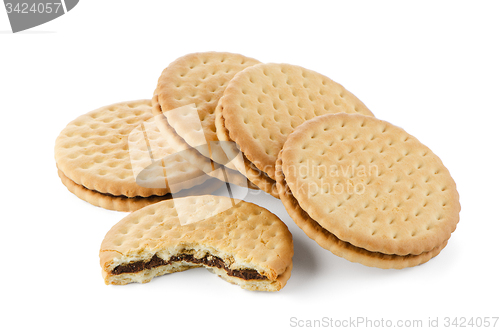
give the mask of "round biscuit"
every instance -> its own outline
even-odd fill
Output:
[[[201,154],[198,150],[187,144],[185,140],[180,137],[176,132],[169,124],[165,116],[163,116],[161,108],[158,102],[158,95],[154,95],[152,101],[153,105],[152,110],[157,127],[166,141],[177,151],[182,154],[183,158],[199,168],[202,171],[210,176],[229,183],[252,189],[259,189],[259,187],[255,185],[238,171],[226,167],[214,162],[209,158]]]
[[[202,171],[188,162],[179,155],[175,155],[175,150],[168,145],[155,125],[151,109],[151,100],[137,100],[113,104],[97,109],[79,117],[67,125],[58,136],[55,145],[55,158],[58,168],[70,179],[77,184],[94,191],[101,193],[119,196],[136,197],[159,196],[179,191],[201,183],[208,178]],[[151,163],[150,155],[157,159],[168,158],[168,162],[155,162],[151,167],[147,168],[136,178],[133,167],[132,162],[146,166]],[[141,150],[134,151],[130,150],[129,142],[133,143],[146,136],[149,147],[144,143]],[[136,135],[129,141],[129,136],[132,132]],[[147,125],[148,132],[134,129],[138,128],[144,130]]]
[[[440,246],[449,239],[459,220],[460,204],[455,182],[439,158],[427,147],[402,129],[387,122],[370,117],[344,113],[326,115],[312,119],[295,129],[284,144],[282,155],[282,168],[286,182],[301,208],[314,220],[341,240],[373,252],[402,255],[419,255]]]
[[[245,157],[259,169],[267,174],[271,179],[275,180],[275,165],[277,156],[287,137],[297,126],[310,119],[324,114],[344,112],[349,113],[357,113],[370,116],[374,116],[361,101],[339,84],[327,77],[316,72],[294,65],[269,63],[271,64],[259,64],[246,68],[235,76],[229,83],[220,101],[225,127],[228,131],[230,139],[238,145]]]
[[[232,165],[218,149],[212,150],[199,146],[217,140],[216,130],[214,122],[214,110],[228,83],[238,72],[250,66],[261,63],[257,60],[238,54],[223,52],[199,52],[185,55],[177,59],[164,69],[159,79],[155,93],[158,97],[158,102],[163,113],[167,115],[172,110],[187,106],[191,106],[196,116],[195,121],[200,121],[203,134],[200,141],[200,134],[193,127],[193,121],[185,116],[175,116],[169,114],[169,124],[181,138],[185,142],[190,146],[197,149],[201,154],[233,169]],[[188,119],[191,125],[183,125]]]
[[[272,179],[264,172],[256,168],[242,153],[240,157],[232,157],[240,154],[241,153],[237,146],[233,143],[228,144],[221,144],[222,148],[228,157],[233,160],[233,164],[239,172],[245,176],[252,183],[265,192],[279,199],[279,195],[276,186],[276,182]],[[220,102],[215,111],[215,119],[217,130],[217,135],[220,141],[222,142],[226,141],[231,142],[228,132],[224,125],[224,121],[222,114],[221,104]]]
[[[280,197],[289,215],[294,221],[305,233],[310,238],[315,241],[323,248],[330,251],[334,254],[350,261],[362,264],[367,266],[385,269],[399,269],[416,266],[424,263],[437,256],[446,245],[447,241],[430,251],[417,255],[405,255],[385,254],[377,252],[372,252],[365,249],[354,246],[347,242],[339,240],[335,235],[325,229],[315,221],[302,209],[297,201],[293,196],[285,180],[282,170],[281,152],[277,161],[276,167],[277,185]]]

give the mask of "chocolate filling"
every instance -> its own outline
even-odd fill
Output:
[[[223,260],[218,257],[210,255],[206,255],[205,257],[199,259],[189,254],[182,254],[177,256],[172,256],[167,262],[156,255],[154,255],[148,262],[140,261],[118,266],[113,269],[111,273],[117,275],[124,273],[134,273],[139,272],[145,269],[150,269],[164,265],[168,265],[173,262],[184,261],[197,264],[202,264],[210,267],[214,267],[225,270],[229,276],[240,278],[246,280],[255,280],[266,279],[266,277],[260,274],[256,270],[248,269],[235,270],[227,268]]]

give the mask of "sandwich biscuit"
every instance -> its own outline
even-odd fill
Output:
[[[352,261],[382,268],[402,268],[420,264],[435,256],[443,249],[459,221],[460,204],[455,182],[441,161],[432,151],[402,129],[387,122],[366,116],[349,114],[332,114],[315,118],[298,127],[287,139],[277,161],[278,189],[281,198],[289,214],[300,227],[323,247]]]
[[[81,116],[69,123],[56,139],[55,150],[55,160],[61,179],[68,189],[84,200],[88,198],[95,205],[101,205],[106,208],[127,211],[134,210],[145,203],[158,201],[173,193],[204,183],[210,177],[177,154],[165,141],[154,123],[150,100],[138,100],[118,103],[100,108]],[[125,198],[137,198],[138,203],[125,200]]]
[[[313,71],[294,65],[269,63],[271,64],[258,64],[245,69],[234,77],[229,83],[222,96],[216,109],[216,130],[219,140],[234,142],[242,152],[244,162],[233,162],[237,169],[248,176],[251,181],[262,189],[275,196],[277,191],[269,190],[269,183],[275,184],[275,165],[277,156],[287,137],[297,126],[314,117],[330,113],[356,113],[370,116],[374,116],[361,101],[339,84],[325,76]],[[234,148],[230,144],[227,148],[227,154],[231,155],[235,153]],[[260,175],[256,176],[252,170],[248,175],[249,169],[259,169]]]
[[[260,291],[277,291],[284,287],[292,270],[293,243],[292,237],[285,224],[266,209],[248,202],[222,197],[206,195],[208,196],[190,197],[163,201],[143,208],[129,215],[115,225],[106,235],[100,248],[100,262],[106,284],[122,285],[134,282],[145,283],[157,276],[203,266],[227,281],[238,285],[245,289]]]
[[[230,80],[240,71],[247,67],[260,63],[256,60],[242,55],[224,52],[203,52],[184,55],[173,62],[161,73],[153,99],[154,113],[158,122],[158,127],[176,150],[188,154],[187,158],[209,174],[222,180],[227,179],[232,183],[243,186],[247,186],[247,180],[239,174],[232,162],[217,143],[218,139],[215,132],[214,111],[219,99]],[[228,171],[224,175],[219,169],[219,164],[236,171]],[[213,160],[216,164],[211,163],[210,160],[200,158],[201,155]]]

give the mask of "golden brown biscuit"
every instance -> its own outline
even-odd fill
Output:
[[[152,100],[153,103],[152,112],[154,116],[156,124],[163,137],[167,142],[169,146],[173,146],[173,148],[181,154],[183,158],[200,169],[202,171],[210,176],[226,182],[253,189],[258,189],[258,187],[253,184],[244,176],[238,171],[225,167],[218,163],[213,161],[209,158],[204,156],[196,149],[187,144],[182,137],[178,135],[174,129],[169,124],[166,118],[163,114],[160,106],[158,102],[158,97],[156,94]]]
[[[308,119],[325,114],[342,112],[363,114],[373,116],[363,103],[340,85],[325,76],[313,71],[297,66],[285,64],[259,64],[243,70],[232,79],[219,102],[216,117],[220,116],[221,120],[216,121],[216,131],[220,141],[234,141],[243,153],[243,157],[247,159],[244,163],[253,163],[255,168],[263,172],[260,178],[259,182],[265,181],[265,176],[275,181],[275,165],[277,156],[282,147],[284,142],[293,129]],[[244,171],[243,162],[235,165],[240,171]]]
[[[67,177],[58,169],[58,174],[62,182],[70,192],[74,194],[79,198],[95,206],[111,210],[127,212],[135,211],[151,204],[173,198],[172,194],[168,194],[161,196],[137,197],[116,196],[109,194],[100,193],[96,191],[88,189],[81,185],[77,184]],[[221,187],[224,183],[214,178],[192,188],[183,190],[175,194],[176,198],[185,196],[204,195],[212,193]]]
[[[305,212],[300,206],[294,197],[285,181],[282,170],[281,163],[281,154],[280,152],[276,166],[277,186],[280,193],[280,198],[289,214],[298,226],[305,232],[307,236],[315,241],[322,247],[330,251],[336,255],[352,262],[360,263],[367,266],[385,269],[399,269],[416,266],[426,262],[440,253],[440,251],[446,246],[447,241],[430,251],[417,255],[405,255],[385,254],[377,252],[372,252],[365,249],[354,246],[347,242],[339,240],[336,236],[322,227]]]
[[[292,237],[285,224],[266,209],[245,201],[215,196],[201,196],[168,200],[151,205],[131,214],[118,223],[108,232],[101,245],[100,259],[106,284],[122,285],[132,282],[148,282],[154,277],[195,267],[203,266],[211,270],[225,280],[250,290],[267,291],[276,291],[285,286],[292,268],[293,245]]]
[[[67,125],[56,139],[55,156],[57,167],[67,179],[79,186],[94,192],[117,197],[138,197],[161,196],[171,193],[175,193],[202,183],[211,177],[187,161],[170,147],[157,128],[151,112],[151,100],[137,100],[113,104],[97,109],[79,117]],[[105,203],[106,208],[120,207],[120,210],[134,208],[127,205]],[[75,189],[69,191],[82,193],[80,197],[100,196],[92,194],[83,194],[84,190]],[[97,199],[92,199],[91,203],[96,204]]]
[[[336,238],[357,248],[388,255],[419,256],[417,264],[429,259],[442,249],[455,229],[459,219],[460,206],[455,183],[439,158],[416,139],[400,128],[372,117],[349,114],[332,114],[315,118],[298,127],[287,139],[277,164],[282,170],[283,176],[279,185],[280,195],[293,219],[301,223],[317,223],[321,230],[330,233]],[[291,196],[286,195],[288,185]],[[397,263],[393,267],[405,267]]]
[[[222,144],[223,142],[222,148],[228,157],[233,160],[233,164],[237,170],[247,178],[253,184],[265,192],[279,199],[279,195],[276,186],[276,181],[271,178],[264,172],[260,170],[244,156],[241,153],[236,144],[232,143],[228,144],[223,143],[232,141],[231,140],[227,130],[224,125],[224,120],[222,116],[221,105],[219,104],[215,113],[215,120],[217,128],[217,134]]]
[[[171,141],[178,141],[174,146],[180,151],[197,152],[231,169],[235,170],[230,159],[229,161],[223,151],[215,145],[210,143],[218,140],[215,133],[214,110],[227,84],[240,70],[261,62],[238,54],[223,52],[203,52],[184,55],[173,62],[161,73],[155,93],[157,97],[158,107],[168,120],[169,129],[179,136]]]
[[[198,112],[207,141],[217,140],[213,115],[215,108],[229,81],[241,70],[259,63],[257,60],[238,54],[223,52],[202,52],[185,55],[172,62],[162,73],[159,79],[155,94],[158,94],[158,103],[164,113],[174,109],[193,104]],[[189,137],[180,136],[189,142]]]

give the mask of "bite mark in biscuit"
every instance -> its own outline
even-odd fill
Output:
[[[200,258],[193,257],[195,255],[182,253],[176,256],[172,256],[168,261],[163,260],[155,254],[148,262],[142,261],[116,266],[111,273],[114,275],[118,275],[124,273],[134,273],[139,272],[145,269],[152,269],[160,266],[169,265],[173,263],[182,261],[196,265],[201,265],[213,268],[224,269],[229,276],[241,278],[245,280],[256,279],[264,279],[268,277],[260,274],[258,271],[250,269],[230,269],[221,258],[208,254]]]
[[[100,258],[106,284],[124,285],[133,282],[147,283],[156,276],[202,266],[206,267],[227,281],[237,284],[246,289],[262,291],[277,291],[285,285],[290,275],[292,267],[293,246],[292,237],[285,224],[266,209],[244,201],[214,196],[198,196],[165,201],[148,206],[131,214],[118,223],[108,232],[101,245]],[[186,215],[198,221],[194,222],[181,222],[180,218]]]

